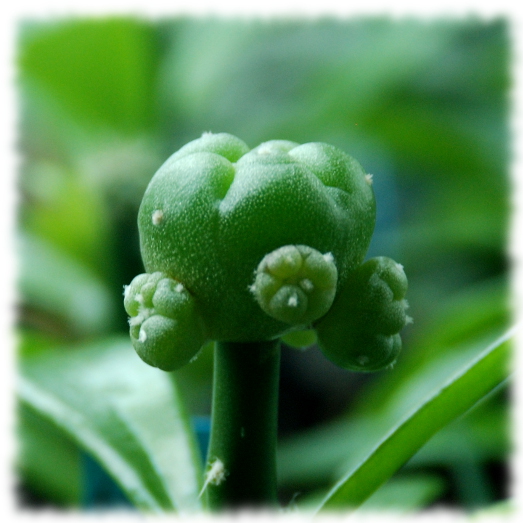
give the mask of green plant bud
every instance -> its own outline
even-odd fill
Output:
[[[260,156],[265,156],[269,160],[277,158],[281,152],[281,158],[286,158],[286,154],[290,152],[293,149],[299,146],[299,144],[295,142],[284,140],[270,140],[272,141],[265,142],[252,149],[249,154],[246,154],[242,161],[244,164],[248,161],[258,161]]]
[[[348,369],[362,371],[376,371],[391,365],[395,360],[401,348],[401,340],[398,333],[411,320],[406,316],[407,303],[404,299],[408,284],[402,266],[389,258],[379,257],[367,261],[350,274],[330,310],[317,324],[318,344],[326,356],[338,365]]]
[[[326,347],[320,345],[325,356],[337,365],[346,369],[359,372],[374,372],[393,366],[401,350],[401,339],[399,334],[388,336],[360,331],[351,332],[351,337],[346,339],[343,352],[336,350],[332,350],[333,346]]]
[[[124,305],[130,317],[129,321],[131,341],[140,358],[150,365],[168,371],[177,369],[189,362],[198,352],[204,343],[205,339],[202,322],[196,310],[194,299],[182,284],[170,278],[160,271],[150,274],[142,274],[136,277],[125,290]]]
[[[313,248],[302,245],[287,245],[273,251],[265,256],[258,265],[254,282],[251,289],[262,310],[270,316],[291,325],[307,325],[321,317],[329,310],[335,297],[338,272],[331,253],[323,255]]]
[[[147,273],[163,272],[189,289],[202,319],[205,336],[213,340],[249,342],[273,339],[306,325],[325,314],[332,291],[331,287],[322,288],[319,282],[332,276],[329,268],[322,277],[322,253],[331,253],[337,273],[337,286],[342,286],[352,271],[361,264],[369,245],[375,222],[375,201],[369,177],[355,159],[333,147],[322,143],[300,145],[282,139],[266,142],[251,150],[239,139],[231,135],[206,133],[172,155],[153,177],[144,195],[138,218],[142,256]],[[283,284],[287,273],[296,274],[291,261],[275,266],[255,283],[271,298],[266,299],[251,292],[254,272],[265,256],[285,246],[312,250],[300,271],[316,274],[316,290],[311,292],[307,277]],[[137,308],[136,304],[130,304],[128,312]]]
[[[217,154],[225,158],[230,162],[236,162],[244,155],[249,152],[249,147],[243,141],[238,138],[226,133],[213,134],[211,133],[204,133],[201,138],[190,142],[181,148],[169,158],[169,162],[177,160],[185,156],[201,152],[209,152]]]
[[[152,299],[152,293],[147,291],[152,287],[153,291],[157,284],[165,275],[160,272],[152,274],[141,274],[135,277],[129,286],[125,286],[124,299],[124,307],[129,316],[133,317],[138,315],[140,308],[144,308],[144,304],[146,303],[150,304]]]
[[[290,332],[282,336],[281,340],[286,344],[294,348],[306,348],[311,346],[316,343],[317,337],[315,330],[311,329],[302,330]]]

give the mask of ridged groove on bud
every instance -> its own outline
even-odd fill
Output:
[[[331,253],[323,254],[311,247],[303,245],[286,245],[271,252],[262,259],[257,268],[254,283],[250,288],[262,310],[270,316],[276,319],[291,325],[307,325],[323,316],[332,305],[336,291],[338,272]]]

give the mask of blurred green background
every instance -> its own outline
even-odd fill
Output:
[[[153,20],[117,17],[22,21],[19,27],[17,47],[17,85],[20,117],[18,133],[22,164],[18,178],[19,334],[18,360],[22,369],[36,357],[45,357],[51,377],[56,354],[88,352],[93,343],[112,343],[126,338],[127,320],[122,304],[122,290],[142,268],[138,245],[136,218],[141,197],[152,175],[170,154],[205,131],[234,133],[252,147],[269,139],[328,142],[355,156],[373,177],[379,216],[369,255],[388,255],[403,264],[409,279],[409,304],[414,323],[403,332],[404,349],[394,370],[367,376],[343,371],[328,362],[315,347],[303,352],[284,347],[281,380],[279,469],[282,501],[290,504],[312,499],[340,475],[340,468],[356,456],[350,449],[364,443],[383,415],[429,387],[432,380],[486,346],[510,325],[507,235],[510,212],[510,46],[508,21],[501,19],[391,19],[384,17],[349,19],[244,20],[182,17]],[[501,390],[433,438],[370,502],[368,506],[412,510],[441,506],[471,509],[501,501],[508,496],[508,465],[511,449],[507,390]],[[60,429],[23,406],[18,412],[18,491],[22,505],[70,508],[112,502],[102,497],[89,499],[93,481],[91,457]],[[212,351],[209,346],[195,363],[175,373],[193,421],[210,413]]]

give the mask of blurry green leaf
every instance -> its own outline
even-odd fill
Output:
[[[496,107],[497,111],[492,111],[492,106],[476,113],[482,101],[471,100],[471,93],[463,92],[462,97],[468,96],[468,106],[456,107],[454,100],[448,100],[446,104],[436,99],[428,101],[425,97],[418,99],[417,93],[410,91],[402,97],[396,96],[393,103],[385,106],[377,105],[369,126],[392,148],[400,161],[401,167],[406,169],[407,174],[418,177],[418,172],[413,171],[408,167],[412,165],[422,165],[430,172],[438,173],[440,177],[458,189],[470,193],[472,197],[489,197],[482,190],[490,187],[494,189],[491,196],[499,197],[499,192],[507,187],[507,173],[505,169],[508,156],[507,132],[506,127],[507,112],[505,107]],[[504,92],[500,90],[496,97],[489,102],[498,104],[502,101]],[[472,191],[467,186],[474,178],[476,191]],[[461,177],[454,177],[454,172],[459,172]]]
[[[408,512],[421,509],[435,500],[444,491],[444,483],[443,479],[434,475],[413,474],[411,475],[404,475],[390,480],[381,487],[360,506],[359,512],[372,511],[381,511]]]
[[[33,162],[21,177],[23,191],[27,201],[22,208],[21,225],[24,230],[49,242],[75,260],[87,266],[101,276],[107,277],[114,263],[109,243],[111,227],[108,221],[108,214],[102,198],[103,194],[75,173],[67,171],[56,164],[45,162]]]
[[[383,373],[366,388],[365,395],[360,397],[355,408],[356,413],[383,412],[388,405],[397,404],[399,410],[406,407],[398,406],[399,394],[406,398],[422,395],[421,389],[413,393],[412,381],[426,389],[432,378],[438,371],[442,374],[455,372],[459,364],[475,353],[479,354],[483,347],[506,331],[510,324],[509,290],[505,276],[482,281],[436,300],[436,291],[421,284],[411,286],[410,292],[418,294],[408,297],[412,307],[408,311],[414,316],[414,324],[404,331],[407,337],[403,351],[393,372]],[[421,299],[436,301],[424,308]],[[423,314],[426,316],[418,321],[418,316]]]
[[[302,489],[327,483],[334,479],[333,471],[337,470],[348,458],[351,453],[358,452],[368,446],[372,435],[381,432],[374,430],[373,418],[362,417],[355,419],[339,419],[313,428],[283,440],[279,443],[277,451],[278,457],[278,479],[281,486]]]
[[[466,365],[449,379],[442,380],[438,389],[422,401],[376,445],[364,460],[351,470],[335,485],[317,510],[323,510],[350,507],[358,507],[366,499],[410,458],[438,431],[454,419],[461,415],[506,379],[510,342],[516,329],[512,329]]]
[[[507,520],[508,517],[514,516],[518,513],[519,509],[514,502],[514,500],[505,500],[494,504],[487,508],[483,508],[470,516],[470,521],[484,521],[491,522],[495,518]]]
[[[434,501],[444,491],[444,480],[436,475],[415,473],[402,475],[392,478],[383,485],[360,506],[358,514],[366,512],[380,512],[384,511],[398,513],[403,513],[421,509]],[[327,493],[325,489],[320,489],[303,497],[296,496],[296,501],[291,502],[290,509],[295,506],[305,513],[315,509]]]
[[[80,453],[77,446],[48,420],[38,415],[22,405],[18,410],[17,429],[18,447],[17,468],[23,483],[39,496],[60,506],[71,507],[78,507],[81,500],[82,475]]]
[[[406,159],[414,154],[425,165],[445,161],[434,155],[446,151],[444,145],[450,144],[452,153],[468,161],[475,158],[455,138],[469,138],[459,127],[470,121],[468,128],[476,131],[468,141],[481,156],[488,154],[477,141],[492,135],[492,118],[485,118],[486,112],[502,99],[500,95],[507,84],[506,62],[507,52],[506,26],[498,20],[488,24],[479,20],[426,22],[419,20],[396,21],[383,16],[349,20],[287,21],[271,24],[260,21],[187,20],[172,27],[171,50],[161,68],[160,83],[163,105],[173,118],[180,117],[193,129],[227,130],[242,137],[248,143],[278,137],[299,141],[317,139],[338,145],[375,140]],[[444,121],[447,129],[441,146],[431,133],[445,131]],[[478,119],[484,124],[478,132]],[[406,138],[406,143],[400,142],[399,136]],[[430,116],[436,121],[432,128]]]
[[[397,25],[384,17],[346,22],[325,19],[314,24],[299,22],[268,24],[261,22],[244,23],[236,21],[193,20],[186,23],[175,40],[173,52],[163,70],[164,90],[178,96],[166,100],[166,104],[178,101],[186,117],[192,117],[199,124],[205,120],[212,125],[220,125],[240,135],[247,141],[268,139],[271,132],[300,142],[304,132],[317,134],[342,125],[352,127],[394,87],[412,77],[429,62],[446,50],[453,33],[452,26],[440,24],[430,25],[410,21]]]
[[[34,84],[41,86],[50,93],[77,119],[88,125],[108,126],[125,133],[140,131],[150,127],[154,120],[155,112],[153,90],[155,74],[157,46],[153,24],[138,19],[113,17],[101,19],[90,18],[61,20],[50,23],[43,23],[27,20],[21,26],[18,61],[21,85],[30,92]]]
[[[182,513],[192,512],[201,506],[197,498],[200,478],[200,467],[195,443],[174,383],[167,374],[143,364],[133,351],[127,339],[117,338],[86,346],[45,352],[22,360],[17,392],[23,407],[52,423],[93,456],[117,482],[128,497],[136,506],[146,511],[161,512],[175,509]]]
[[[442,358],[434,370],[434,376],[430,365],[419,369],[405,380],[404,386],[390,391],[391,397],[383,401],[382,409],[372,405],[366,410],[363,403],[356,413],[308,430],[281,442],[278,449],[279,479],[283,486],[301,489],[330,482],[348,469],[354,467],[370,453],[374,444],[416,406],[420,398],[425,397],[438,387],[438,383],[454,373],[477,355],[478,350],[464,354],[462,358]],[[508,425],[502,409],[497,405],[496,415],[490,416],[492,408],[487,409],[482,405],[459,420],[451,424],[435,435],[409,462],[416,466],[456,466],[463,460],[488,460],[508,455]]]
[[[29,235],[19,235],[18,255],[20,263],[19,286],[23,303],[59,316],[68,321],[79,334],[92,335],[109,330],[115,317],[115,303],[109,289],[90,270],[42,239]]]
[[[349,415],[281,442],[278,449],[280,482],[285,485],[300,488],[333,480],[333,471],[341,472],[355,465],[371,450],[373,444],[415,406],[419,399],[428,396],[447,377],[457,372],[505,330],[509,322],[507,289],[504,279],[484,282],[448,296],[432,305],[430,316],[420,327],[416,318],[409,330],[415,330],[407,340],[402,354],[393,370],[379,373],[366,385],[356,398]],[[473,454],[476,458],[489,459],[507,451],[506,441],[508,429],[504,416],[491,416],[483,407],[467,414],[467,420],[447,427],[433,438],[414,458],[418,464],[445,465],[455,461],[458,442],[467,439],[469,446],[467,455]],[[410,312],[417,318],[420,313],[412,306]],[[496,413],[501,414],[503,410],[496,406]],[[475,430],[469,427],[475,422]]]
[[[451,468],[462,463],[468,463],[480,461],[484,463],[506,460],[510,454],[511,448],[510,439],[509,406],[498,401],[488,401],[483,405],[478,405],[464,416],[451,423],[443,430],[434,435],[431,439],[409,462],[409,466],[416,467],[422,465],[429,466],[439,466],[446,465]]]

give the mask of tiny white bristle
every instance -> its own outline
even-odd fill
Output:
[[[143,319],[142,315],[137,315],[137,316],[129,318],[128,322],[131,327],[141,324],[141,323],[143,320]]]
[[[414,321],[412,317],[408,316],[406,316],[405,325],[413,324]]]
[[[366,174],[365,177],[365,181],[370,187],[373,183],[373,175],[371,174]]]
[[[205,481],[201,491],[198,497],[201,497],[203,493],[209,484],[215,485],[219,485],[225,480],[228,473],[225,468],[224,463],[217,457],[210,465],[210,469],[206,472],[205,477]]]
[[[403,271],[404,267],[402,264],[398,263],[396,263],[396,268],[397,268],[402,271]]]
[[[164,214],[162,210],[155,210],[152,214],[152,221],[153,225],[159,225],[163,220]]]
[[[369,362],[369,357],[365,355],[362,355],[357,358],[358,363],[363,366],[367,365]]]
[[[248,289],[251,293],[255,293],[256,291],[256,284],[254,283],[248,286]]]
[[[210,131],[204,131],[201,136],[203,139],[203,137],[212,136],[213,133]]]
[[[175,287],[175,291],[179,293],[182,293],[184,291],[184,287],[182,283],[178,283]]]
[[[314,289],[314,285],[310,279],[304,278],[306,279],[302,279],[299,284],[301,288],[307,292],[312,292]]]
[[[258,147],[257,152],[260,155],[267,155],[271,154],[273,150],[271,146],[267,144],[262,144],[262,145]]]
[[[139,333],[139,336],[138,341],[142,342],[143,344],[147,339],[147,335],[146,333],[142,328]]]
[[[290,307],[294,308],[298,306],[298,299],[296,295],[292,295],[288,300],[287,305]]]
[[[123,288],[123,292],[124,298],[127,298],[129,294],[130,290],[129,291],[130,287],[129,285],[124,285]]]
[[[334,262],[334,258],[331,252],[329,252],[325,254],[324,253],[323,257],[326,262],[330,263]]]
[[[144,299],[142,294],[136,294],[135,299],[136,302],[143,305],[144,303]]]

